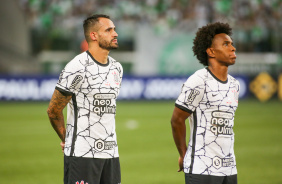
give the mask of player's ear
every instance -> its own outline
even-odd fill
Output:
[[[207,47],[206,52],[208,56],[213,58],[214,57],[215,57],[213,48],[208,48]]]
[[[97,41],[97,38],[98,36],[97,32],[90,32],[89,35],[91,39],[91,40],[96,41]]]

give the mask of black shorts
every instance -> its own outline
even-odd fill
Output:
[[[188,184],[237,184],[237,175],[225,176],[215,176],[207,175],[191,174],[185,173],[185,183]]]
[[[119,158],[105,159],[92,158],[74,157],[64,156],[64,184],[120,184],[121,182],[120,165]]]

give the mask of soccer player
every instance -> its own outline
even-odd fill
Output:
[[[207,67],[197,71],[187,79],[183,86],[180,94],[175,103],[175,106],[171,120],[172,131],[174,140],[179,153],[179,171],[185,171],[185,184],[237,184],[237,172],[234,151],[234,134],[233,130],[234,122],[234,116],[238,105],[239,83],[237,80],[228,74],[228,67],[234,64],[236,59],[235,50],[231,37],[232,31],[229,24],[217,22],[199,28],[193,43],[193,51],[200,63]],[[189,117],[190,131],[190,139],[188,145],[186,143],[186,129],[185,120]]]
[[[78,55],[67,64],[61,73],[47,111],[51,123],[61,140],[61,144],[64,154],[64,184],[119,184],[121,181],[120,166],[117,141],[115,127],[116,99],[119,93],[123,74],[123,69],[120,63],[108,56],[110,50],[118,48],[117,35],[114,24],[107,15],[93,15],[84,20],[83,25],[85,37],[89,46],[88,50]],[[63,110],[66,105],[68,106],[66,128],[64,121]]]

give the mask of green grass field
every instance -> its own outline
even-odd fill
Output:
[[[127,102],[119,101],[117,109],[117,131],[121,165],[123,184],[184,184],[184,173],[177,173],[178,165],[178,154],[175,146],[173,142],[170,124],[170,119],[174,105],[174,101],[158,102]],[[59,145],[60,141],[56,134],[53,130],[48,120],[46,111],[48,104],[47,102],[36,103],[12,102],[14,103],[0,102],[0,109],[1,120],[0,137],[0,183],[15,184],[56,184],[63,183],[63,155]],[[239,101],[239,107],[236,113],[235,120],[235,149],[237,161],[239,184],[282,184],[282,178],[281,174],[282,168],[282,102],[276,101],[261,103],[255,100]]]

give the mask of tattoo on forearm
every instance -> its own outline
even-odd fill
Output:
[[[47,112],[51,123],[54,129],[57,133],[63,142],[64,141],[65,135],[65,126],[64,121],[63,110],[67,104],[70,100],[72,96],[66,96],[62,94],[57,90],[55,90],[51,99]]]

